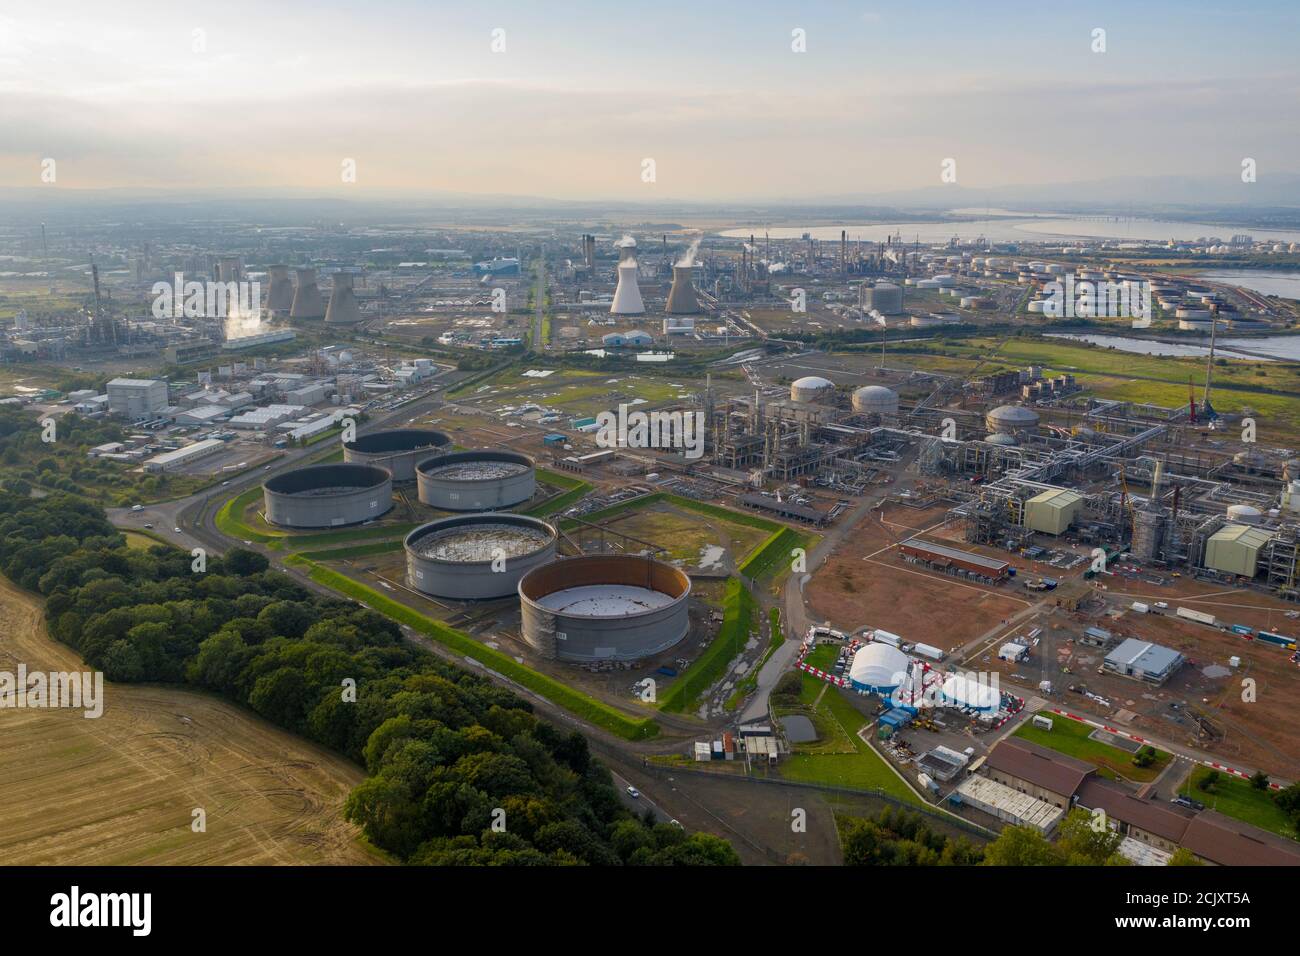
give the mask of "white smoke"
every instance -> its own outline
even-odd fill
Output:
[[[676,267],[692,267],[695,265],[702,237],[696,237],[691,243],[685,252],[676,263]]]

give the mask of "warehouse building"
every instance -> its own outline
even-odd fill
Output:
[[[207,439],[192,443],[181,448],[159,454],[145,461],[143,467],[147,473],[162,473],[172,471],[188,463],[215,453],[227,446],[221,439]]]
[[[1165,682],[1184,661],[1183,655],[1169,648],[1133,638],[1127,638],[1105,657],[1103,667],[1113,673],[1159,686]]]
[[[1084,498],[1077,492],[1066,489],[1052,489],[1043,492],[1029,499],[1025,507],[1025,527],[1037,532],[1055,535],[1062,535],[1076,518]]]
[[[1031,827],[1046,835],[1051,834],[1066,812],[1058,806],[1036,798],[988,777],[972,776],[963,781],[954,791],[960,798],[960,803],[972,806],[1008,824]]]
[[[1255,577],[1260,553],[1270,542],[1270,535],[1262,529],[1242,524],[1228,524],[1210,537],[1206,543],[1204,564],[1208,568],[1249,578]]]
[[[935,570],[975,577],[990,582],[999,582],[1009,578],[1012,569],[1008,562],[924,541],[914,537],[900,543],[899,548],[906,561],[920,563]]]
[[[1121,784],[1096,777],[1089,777],[1080,788],[1076,799],[1077,805],[1092,811],[1103,810],[1114,829],[1126,837],[1171,854],[1181,845],[1189,823],[1196,815],[1194,810],[1166,802],[1141,798]]]

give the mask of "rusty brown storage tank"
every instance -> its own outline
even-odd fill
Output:
[[[521,633],[524,641],[547,658],[574,663],[639,660],[667,650],[682,640],[689,630],[690,579],[682,570],[649,557],[626,555],[590,555],[559,560],[526,573],[518,583],[521,606]]]

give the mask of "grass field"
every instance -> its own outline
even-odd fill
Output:
[[[1092,764],[1113,775],[1137,782],[1147,782],[1156,778],[1172,758],[1169,753],[1157,750],[1156,760],[1149,766],[1140,769],[1132,764],[1132,755],[1121,749],[1093,740],[1088,736],[1096,728],[1057,714],[1051,714],[1054,727],[1050,731],[1035,727],[1027,722],[1018,729],[1014,735]]]
[[[383,860],[361,842],[359,831],[342,819],[341,806],[348,792],[364,779],[363,769],[214,696],[167,686],[105,683],[103,716],[86,720],[80,710],[0,709],[0,779],[0,859],[14,865],[249,865],[374,864]],[[33,670],[75,670],[84,667],[74,651],[51,640],[45,632],[41,601],[0,577],[0,669],[13,670],[19,660]],[[200,807],[206,812],[207,832],[192,832],[192,811]]]
[[[1294,839],[1297,835],[1287,816],[1277,807],[1272,798],[1272,791],[1257,790],[1247,781],[1221,773],[1212,793],[1201,789],[1199,785],[1211,772],[1211,767],[1197,766],[1179,792],[1218,812],[1261,828]]]
[[[625,714],[591,696],[516,662],[512,657],[478,642],[468,635],[430,618],[383,594],[342,574],[295,555],[290,562],[307,569],[311,579],[360,602],[454,651],[516,682],[588,722],[630,740],[648,739],[657,735],[659,727],[649,718],[638,719]]]
[[[850,704],[840,691],[817,679],[804,675],[801,697],[805,711],[810,697],[813,701],[814,724],[820,732],[827,726],[836,734],[832,747],[842,746],[838,735],[842,734],[851,750],[847,752],[795,752],[779,766],[781,776],[790,780],[851,788],[880,790],[911,803],[924,805],[923,801],[899,778],[880,755],[858,736],[858,731],[870,721]]]
[[[731,661],[740,653],[748,639],[757,605],[747,588],[736,578],[728,578],[722,603],[724,619],[717,635],[704,652],[683,675],[676,680],[660,702],[660,709],[669,712],[685,712],[693,710],[702,694],[722,677]]]

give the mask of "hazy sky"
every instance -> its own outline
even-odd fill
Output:
[[[318,191],[439,190],[596,199],[798,198],[938,186],[942,160],[955,158],[958,182],[974,188],[1160,173],[1238,177],[1242,157],[1255,157],[1261,170],[1300,170],[1300,5],[1292,3],[1049,3],[648,2],[307,2],[44,1],[0,8],[0,185],[39,186],[42,159],[53,158],[59,187],[307,187]],[[356,160],[356,183],[341,182],[343,160]],[[806,30],[806,53],[791,51],[794,29]],[[1094,28],[1105,29],[1106,52],[1092,52]],[[641,181],[646,158],[655,160],[655,182]],[[505,52],[491,52],[495,29],[504,30]]]

